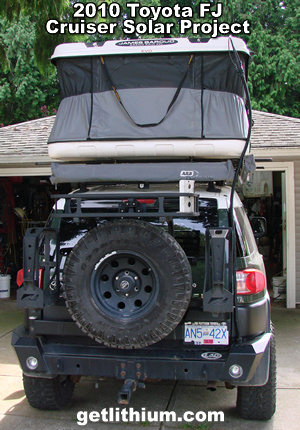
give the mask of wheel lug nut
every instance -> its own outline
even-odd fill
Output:
[[[116,280],[118,281],[119,279],[118,275],[115,279]]]
[[[138,276],[135,276],[134,279],[135,280],[137,281],[138,280]]]
[[[139,289],[140,288],[136,287],[135,286],[134,291],[138,292],[136,291],[139,291]]]
[[[125,293],[125,297],[129,297],[129,293]]]

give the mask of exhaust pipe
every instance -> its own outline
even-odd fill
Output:
[[[216,391],[217,387],[217,382],[215,381],[208,381],[207,384],[206,389],[210,390],[211,391]]]

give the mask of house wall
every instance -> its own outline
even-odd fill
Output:
[[[294,161],[295,187],[295,208],[296,216],[295,220],[296,228],[296,303],[300,303],[300,161]]]

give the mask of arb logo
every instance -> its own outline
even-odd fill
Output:
[[[190,177],[194,175],[194,171],[181,171],[180,176],[185,177]]]

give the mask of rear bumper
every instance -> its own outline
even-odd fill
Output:
[[[138,350],[123,350],[108,348],[99,345],[91,345],[87,346],[78,344],[67,345],[60,343],[43,343],[42,338],[30,337],[22,326],[14,330],[12,337],[12,345],[15,349],[22,369],[25,374],[38,377],[53,377],[59,374],[64,375],[80,375],[104,377],[112,377],[123,380],[130,379],[144,381],[151,379],[202,381],[227,381],[234,385],[264,385],[268,378],[271,333],[266,333],[247,343],[232,345],[229,350],[193,349],[162,349],[157,347]],[[243,370],[243,374],[238,378],[232,378],[229,373],[230,366],[239,364]],[[37,358],[39,364],[36,370],[30,371],[26,364],[26,359],[31,356]]]

